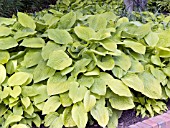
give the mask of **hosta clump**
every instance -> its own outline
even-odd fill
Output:
[[[81,11],[77,11],[64,14],[54,10],[45,11],[36,17],[32,17],[19,12],[16,18],[7,19],[5,18],[0,18],[0,85],[0,126],[6,128],[10,127],[15,128],[23,127],[24,128],[31,127],[33,122],[38,127],[42,124],[49,128],[75,127],[84,128],[90,119],[97,121],[100,126],[109,128],[116,127],[121,111],[131,109],[135,107],[134,100],[136,93],[142,94],[151,99],[155,99],[166,100],[170,95],[169,81],[170,73],[170,65],[169,60],[170,54],[169,29],[164,30],[163,26],[149,22],[146,25],[139,22],[129,22],[127,18],[118,18],[113,12],[108,12],[92,15],[87,15]],[[169,21],[167,21],[167,29]]]

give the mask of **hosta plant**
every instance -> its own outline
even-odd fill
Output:
[[[42,123],[47,127],[53,128],[72,127],[85,128],[90,120],[96,120],[101,127],[116,128],[121,111],[135,108],[135,101],[136,93],[141,94],[150,99],[155,100],[166,100],[170,95],[169,87],[170,67],[169,59],[170,53],[169,20],[166,20],[166,30],[161,23],[155,23],[151,21],[145,24],[138,22],[130,22],[126,17],[118,18],[114,13],[109,11],[94,14],[85,12],[81,10],[73,11],[66,13],[57,11],[54,9],[49,9],[37,14],[35,18],[24,13],[18,12],[17,17],[9,18],[0,18],[0,109],[0,126],[4,128],[28,128],[35,124],[38,128]]]

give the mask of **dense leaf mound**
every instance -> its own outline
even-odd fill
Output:
[[[118,121],[121,111],[131,109],[135,107],[135,102],[146,104],[137,96],[148,97],[146,108],[138,107],[138,110],[142,109],[142,115],[147,109],[152,116],[155,112],[159,113],[166,108],[165,104],[161,101],[158,106],[156,100],[166,100],[170,95],[170,41],[169,16],[162,20],[163,24],[159,23],[149,22],[145,24],[136,21],[131,23],[126,17],[121,18],[117,17],[113,12],[105,12],[94,14],[88,14],[81,11],[71,11],[66,14],[50,9],[51,10],[41,12],[35,17],[19,12],[16,18],[0,18],[0,126],[4,128],[12,127],[13,128],[24,128],[31,127],[33,122],[38,127],[42,124],[48,127],[53,128],[71,127],[76,126],[79,128],[85,128],[88,122],[92,120],[96,120],[100,126],[104,127],[113,128],[117,126]]]

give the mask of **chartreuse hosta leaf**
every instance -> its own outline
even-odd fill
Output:
[[[25,124],[16,124],[11,127],[12,128],[28,128],[30,127]]]
[[[115,62],[115,65],[119,66],[121,68],[126,71],[128,71],[131,66],[131,60],[129,56],[123,53],[119,56],[117,56],[113,57]]]
[[[5,37],[7,38],[0,38],[0,47],[1,45],[0,50],[4,50],[12,48],[17,46],[18,44],[16,40],[14,38],[10,37]]]
[[[5,36],[7,36],[11,34],[12,32],[10,28],[2,26],[0,26],[0,37]]]
[[[154,47],[156,46],[159,40],[159,38],[158,34],[154,32],[151,32],[144,38],[146,42],[149,46]]]
[[[49,59],[47,62],[47,65],[56,70],[61,70],[65,69],[65,68],[70,66],[72,64],[72,60],[65,52],[61,50],[56,50],[58,51],[54,51],[50,54]]]
[[[74,104],[75,103],[83,100],[85,94],[87,90],[87,88],[83,86],[79,86],[79,85],[76,81],[75,84],[70,86],[69,89],[69,96],[72,100]]]
[[[132,97],[128,97],[120,96],[116,94],[113,93],[111,98],[109,98],[109,103],[110,101],[111,105],[114,109],[121,110],[126,110],[131,109],[135,107]]]
[[[58,28],[61,29],[69,29],[75,24],[76,20],[76,13],[72,12],[69,13],[61,17],[59,23],[58,24]]]
[[[19,115],[10,114],[7,118],[4,125],[5,128],[9,126],[11,124],[17,122],[19,122],[23,117]]]
[[[137,60],[131,59],[131,66],[129,70],[129,72],[135,73],[139,73],[144,71],[144,66],[141,64],[143,63],[141,63]]]
[[[146,71],[143,72],[143,73],[139,75],[139,77],[142,81],[144,85],[144,89],[143,94],[150,98],[154,99],[158,99],[161,98],[162,92],[162,90],[159,80],[156,79],[150,72]]]
[[[32,78],[32,74],[31,74],[24,72],[17,72],[11,76],[8,80],[8,84],[9,86],[22,85],[26,83],[29,78]]]
[[[115,93],[121,96],[124,96],[131,97],[132,95],[128,87],[128,86],[125,85],[121,80],[115,79],[109,74],[107,73],[101,72],[100,75],[101,80],[105,82],[106,86],[107,84],[111,90]]]
[[[157,51],[158,51],[159,56],[162,58],[169,58],[170,56],[170,48],[158,47]]]
[[[42,114],[49,114],[50,112],[54,112],[58,109],[61,104],[60,99],[58,96],[54,96],[50,97],[45,103],[42,111]]]
[[[60,44],[68,44],[73,42],[73,38],[71,36],[66,30],[54,29],[49,29],[48,31],[47,29],[49,39],[53,40],[55,43]]]
[[[19,45],[22,46],[32,48],[41,48],[45,45],[45,41],[41,38],[25,38],[21,44]]]
[[[66,47],[64,46],[60,46],[60,45],[55,43],[52,41],[48,41],[44,47],[42,49],[42,53],[41,51],[42,58],[46,61],[48,58],[49,60],[49,56],[53,51],[57,50],[61,50],[65,51]]]
[[[103,105],[103,101],[101,101],[105,99],[101,98],[103,99],[98,100],[97,102],[93,108],[90,112],[93,117],[98,123],[100,126],[104,127],[108,124],[109,120],[109,112],[107,107],[105,107],[105,100],[104,103]]]
[[[36,67],[33,73],[33,79],[35,83],[37,83],[46,79],[54,75],[55,71],[54,69],[48,66],[47,66],[45,61],[40,61]]]
[[[63,123],[65,127],[72,127],[76,126],[76,125],[73,119],[72,115],[71,111],[72,113],[72,107],[69,107],[65,108],[65,109],[63,113],[63,118],[62,116]]]
[[[38,64],[41,59],[42,61],[41,52],[42,51],[32,49],[28,51],[24,57],[23,63],[22,61],[21,64],[27,68],[34,66]]]
[[[105,29],[106,28],[107,22],[106,18],[101,15],[96,15],[89,17],[88,21],[89,25],[89,27],[93,28],[95,31],[102,30],[100,29]]]
[[[26,109],[30,106],[31,102],[29,98],[30,97],[24,97],[20,99],[22,100],[21,101],[24,106]]]
[[[60,115],[56,112],[51,112],[51,113],[46,115],[45,118],[44,122],[45,122],[44,124],[46,127],[50,126],[50,128],[62,128],[63,124],[62,118],[61,115]]]
[[[33,18],[24,13],[19,12],[17,13],[18,17],[18,21],[22,26],[30,28],[34,30],[35,30],[36,26],[36,25],[33,19],[31,19]]]
[[[112,70],[113,75],[117,78],[119,78],[119,79],[123,77],[127,72],[126,72],[121,68],[117,66],[115,66]]]
[[[109,39],[106,39],[104,40],[100,43],[106,50],[114,52],[115,50],[116,52],[117,46],[117,45],[113,40]]]
[[[0,65],[0,85],[5,81],[6,77],[6,71],[5,67],[1,64]]]
[[[16,18],[8,18],[0,17],[0,25],[11,25],[15,23],[16,22]]]
[[[94,39],[96,37],[96,33],[95,32],[92,28],[88,27],[78,26],[74,28],[74,30],[76,34],[79,38],[84,40],[87,41]]]
[[[17,60],[12,60],[8,61],[8,63],[6,65],[6,69],[8,74],[12,74],[16,71],[17,67]]]
[[[19,86],[14,86],[13,90],[10,91],[10,95],[14,98],[18,98],[16,97],[19,96],[21,93],[21,87]]]
[[[147,47],[142,44],[136,41],[130,40],[124,40],[124,42],[122,42],[126,45],[124,46],[130,48],[135,52],[136,52],[140,54],[145,54],[146,48]]]
[[[71,105],[73,103],[71,98],[69,96],[68,92],[60,94],[60,101],[62,105],[62,106],[67,107]]]
[[[72,113],[72,117],[74,121],[78,128],[85,128],[88,120],[87,112],[85,110],[84,106],[82,102],[80,102],[75,104],[74,103],[71,113]]]
[[[115,64],[114,59],[113,60],[112,56],[108,55],[106,56],[102,57],[104,56],[100,56],[98,57],[97,66],[101,68],[103,71],[108,70],[112,70],[114,68]]]
[[[10,55],[8,51],[5,50],[1,51],[0,49],[0,64],[4,64],[7,63],[10,58]]]
[[[90,91],[86,91],[86,95],[85,93],[83,104],[84,102],[84,107],[86,111],[87,112],[88,112],[95,106],[96,102],[96,97],[92,95],[90,95]]]
[[[78,84],[79,82],[80,86],[83,86],[89,88],[93,85],[94,81],[94,78],[89,76],[90,77],[86,76],[82,76],[79,80],[78,78]]]
[[[166,74],[165,76],[164,72],[157,68],[154,68],[153,66],[149,68],[151,69],[150,70],[152,74],[155,78],[161,82],[163,82],[166,78]]]
[[[138,76],[139,75],[133,74],[127,74],[120,80],[122,80],[124,84],[126,84],[128,87],[132,88],[137,91],[142,92],[144,91],[144,85],[142,81]]]

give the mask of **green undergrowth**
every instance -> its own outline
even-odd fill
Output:
[[[52,128],[72,127],[85,128],[89,122],[96,120],[101,127],[115,128],[118,124],[118,119],[121,115],[121,111],[135,108],[139,114],[153,116],[158,113],[161,113],[167,109],[165,102],[170,96],[170,30],[170,17],[161,16],[163,18],[155,17],[155,20],[147,20],[145,24],[138,21],[130,21],[125,17],[120,18],[110,11],[95,12],[88,12],[78,9],[74,11],[66,12],[58,11],[54,8],[42,11],[33,16],[18,12],[17,17],[9,18],[0,18],[0,127],[5,128],[28,128],[35,124],[38,128],[42,124],[47,127]]]

